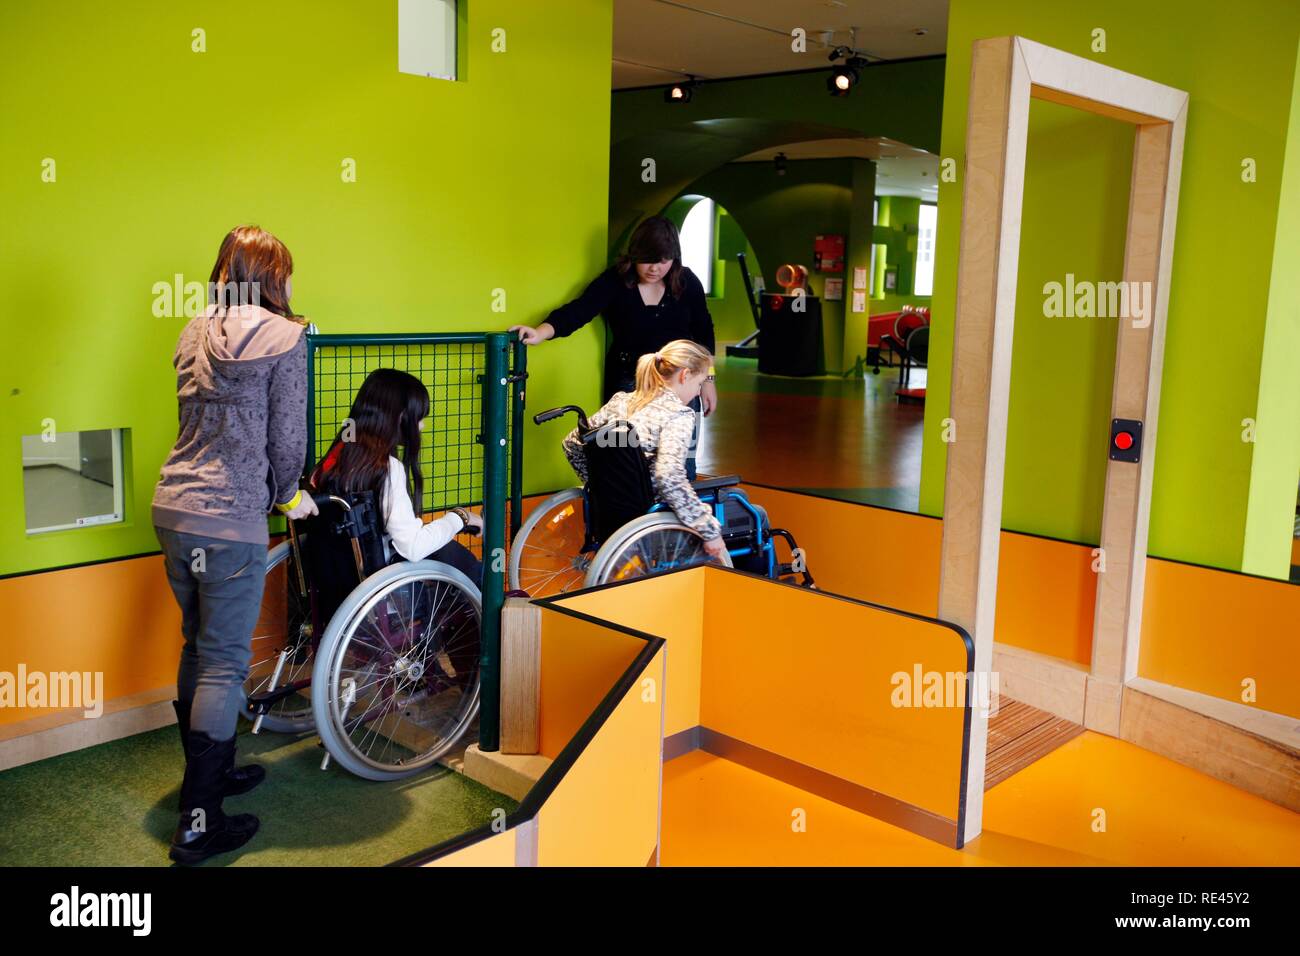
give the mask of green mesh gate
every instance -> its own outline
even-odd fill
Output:
[[[419,461],[424,480],[422,507],[425,514],[455,507],[481,507],[485,526],[481,538],[461,539],[484,563],[481,678],[480,746],[485,752],[499,749],[500,671],[500,613],[504,595],[506,526],[512,539],[519,527],[522,496],[522,445],[527,349],[508,333],[430,333],[418,334],[350,335],[308,334],[308,472],[325,453],[348,417],[352,401],[366,376],[377,368],[395,368],[419,378],[429,390],[430,404]]]

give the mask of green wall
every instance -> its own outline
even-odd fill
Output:
[[[825,89],[826,71],[709,82],[699,85],[689,105],[664,103],[661,88],[620,92],[613,96],[611,126],[609,247],[617,250],[639,218],[658,213],[697,179],[751,152],[794,142],[852,136],[882,136],[932,151],[937,150],[944,79],[943,57],[874,64],[863,71],[862,81],[849,97],[830,97]],[[792,55],[792,68],[826,66],[823,52]],[[647,182],[646,160],[654,160],[654,179]]]
[[[1300,6],[1255,0],[1229,5],[1200,0],[1171,5],[1099,0],[1073,7],[1022,0],[953,0],[950,11],[941,154],[963,164],[972,41],[1014,33],[1190,92],[1190,100],[1170,301],[1150,534],[1151,554],[1233,569],[1240,568],[1254,448],[1241,440],[1242,420],[1256,415],[1284,154],[1291,113]],[[1116,320],[1048,318],[1043,315],[1043,283],[1073,275],[1100,282],[1120,278],[1133,133],[1120,123],[1035,101],[1031,114],[1020,261],[1003,520],[1008,528],[1092,543],[1099,537]],[[920,504],[924,513],[941,514],[946,457],[939,430],[948,405],[962,182],[941,183],[934,317]],[[1294,420],[1271,433],[1292,462],[1299,435]],[[1258,182],[1243,183],[1240,164],[1246,156],[1257,161]],[[1105,27],[1108,53],[1091,52],[1092,30]],[[1233,241],[1225,246],[1225,214]]]
[[[695,181],[688,191],[711,197],[731,214],[752,247],[762,254],[762,271],[768,291],[779,291],[774,273],[783,263],[799,263],[811,269],[815,235],[827,233],[849,234],[852,208],[852,159],[788,161],[786,175],[778,176],[771,163],[732,163]],[[844,327],[844,302],[822,300],[824,356],[828,371],[839,371]],[[822,296],[827,275],[811,272],[809,284],[812,295]],[[729,297],[743,303],[743,285],[738,282],[728,286]],[[758,271],[753,258],[749,258],[751,276]]]
[[[468,81],[450,83],[397,73],[396,5],[308,0],[104,4],[66,1],[0,6],[0,206],[0,274],[7,341],[0,354],[5,412],[0,428],[0,498],[10,503],[0,533],[0,574],[157,550],[148,510],[152,489],[177,427],[171,354],[184,319],[152,317],[153,285],[177,274],[206,283],[221,237],[236,223],[256,222],[283,238],[295,255],[294,306],[328,332],[504,329],[511,322],[534,323],[580,288],[606,262],[611,0],[553,0],[547,4],[470,0],[467,33]],[[39,433],[46,417],[61,431],[118,427],[131,429],[126,524],[25,537],[19,435]],[[529,404],[533,410],[562,402],[596,403],[603,331],[592,328],[532,352]],[[572,483],[553,429],[534,432],[529,424],[526,489],[546,489]],[[191,52],[192,29],[205,29],[207,52]],[[506,314],[490,310],[496,288],[507,290]],[[356,160],[357,182],[341,181],[343,159]],[[56,160],[57,181],[41,182],[44,158]],[[492,29],[505,29],[506,52],[491,51]]]

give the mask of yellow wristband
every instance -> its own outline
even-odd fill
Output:
[[[302,491],[300,488],[293,498],[289,502],[282,504],[277,504],[276,507],[281,513],[287,513],[297,507],[300,503],[302,499]]]

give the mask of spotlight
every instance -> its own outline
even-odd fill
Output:
[[[857,85],[860,79],[859,70],[866,65],[866,61],[857,57],[851,57],[846,63],[835,66],[827,80],[827,90],[833,96],[847,96],[853,87]]]
[[[838,46],[830,53],[829,58],[832,63],[843,57],[844,62],[834,66],[827,80],[827,90],[833,96],[846,96],[859,81],[861,69],[867,65],[867,60],[859,56],[850,47]]]
[[[675,84],[664,90],[664,100],[668,103],[690,103],[695,85],[693,79],[689,81]]]

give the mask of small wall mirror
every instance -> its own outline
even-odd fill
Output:
[[[457,0],[398,0],[398,67],[400,72],[455,81],[458,77],[457,48]]]
[[[34,534],[123,521],[123,429],[102,429],[89,431],[48,433],[22,436],[22,454],[26,532]]]

